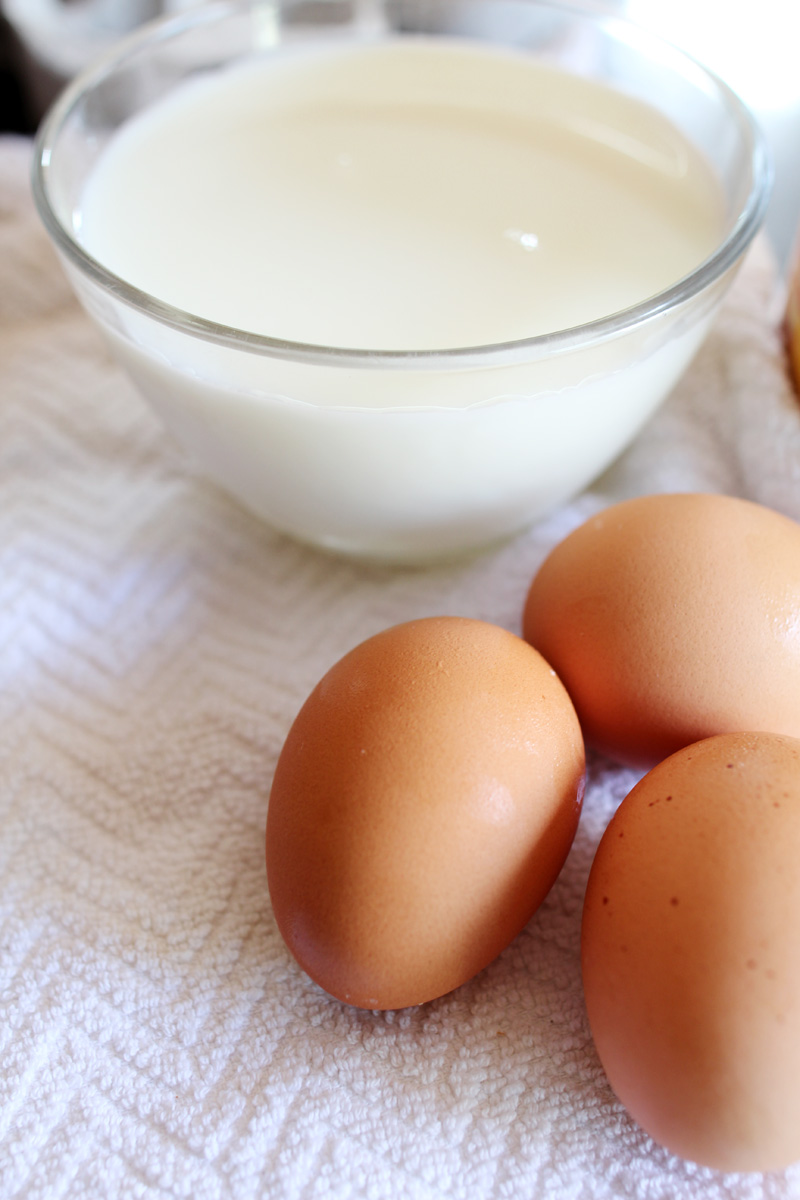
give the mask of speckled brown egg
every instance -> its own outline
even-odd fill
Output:
[[[615,505],[587,521],[553,550],[531,584],[524,613],[524,635],[555,668],[574,702],[588,743],[617,760],[646,768],[683,746],[717,733],[757,729],[800,736],[800,526],[790,519],[757,504],[718,494],[649,495]]]
[[[417,1005],[455,989],[489,964],[527,923],[555,881],[574,838],[583,794],[584,752],[578,721],[565,689],[544,659],[521,639],[496,626],[476,620],[442,617],[407,622],[371,637],[342,658],[314,689],[291,727],[276,768],[269,803],[266,837],[268,883],[275,917],[288,948],[308,975],[336,998],[358,1007],[385,1009]]]
[[[587,1012],[598,1053],[614,1092],[651,1137],[682,1157],[725,1171],[775,1171],[800,1158],[800,740],[766,733],[720,735],[683,749],[654,768],[626,797],[603,836],[592,867],[585,898],[582,933],[582,965]]]

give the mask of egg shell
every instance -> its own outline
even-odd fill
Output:
[[[725,1171],[776,1171],[800,1158],[800,741],[782,735],[741,733],[716,736],[676,753],[647,774],[623,801],[600,842],[586,890],[582,929],[582,970],[587,1011],[596,1048],[614,1092],[651,1137],[681,1157]]]
[[[442,617],[408,622],[377,634],[346,654],[316,686],[293,723],[277,763],[269,802],[266,837],[268,883],[275,917],[284,940],[303,970],[333,996],[355,1006],[382,1010],[417,1005],[456,988],[489,964],[527,923],[553,884],[570,849],[579,818],[584,782],[584,750],[579,724],[566,692],[550,666],[525,641],[494,625],[464,618]]]
[[[554,666],[572,697],[588,744],[622,763],[647,768],[683,746],[718,733],[757,729],[800,736],[800,525],[760,505],[724,495],[677,494],[646,496],[614,505],[579,527],[551,552],[531,584],[524,612],[523,634]]]

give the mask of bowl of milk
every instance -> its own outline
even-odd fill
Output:
[[[674,386],[697,350],[765,212],[771,177],[762,137],[737,95],[682,52],[611,13],[580,13],[543,0],[225,0],[148,24],[119,43],[68,87],[40,127],[33,186],[39,211],[80,300],[147,401],[208,477],[277,529],[346,556],[421,563],[477,550],[513,535],[585,487],[620,453]]]

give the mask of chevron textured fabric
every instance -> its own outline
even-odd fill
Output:
[[[800,1197],[800,1171],[773,1177],[726,1177],[679,1162],[649,1141],[614,1100],[594,1053],[583,1009],[577,951],[583,890],[596,841],[635,776],[595,757],[579,833],[561,877],[539,913],[496,963],[457,991],[420,1009],[380,1014],[351,1010],[327,997],[295,968],[276,931],[266,889],[263,840],[271,772],[293,715],[321,674],[357,641],[392,623],[438,612],[477,616],[518,631],[527,583],[551,544],[609,500],[644,489],[700,488],[748,495],[800,517],[800,416],[786,379],[776,316],[781,293],[767,246],[756,245],[712,335],[685,380],[629,453],[594,489],[512,543],[470,562],[414,571],[353,564],[324,556],[273,533],[217,491],[173,448],[75,303],[33,211],[28,189],[29,142],[0,140],[0,1141],[0,1197],[291,1200],[613,1200],[708,1200]]]

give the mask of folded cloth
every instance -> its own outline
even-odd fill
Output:
[[[682,1162],[651,1142],[614,1099],[593,1049],[580,991],[579,940],[582,896],[595,845],[637,775],[593,757],[580,831],[559,880],[537,915],[494,964],[456,991],[418,1009],[381,1013],[352,1010],[326,996],[291,961],[273,921],[266,886],[263,839],[271,774],[283,739],[305,695],[329,666],[360,639],[395,622],[438,612],[485,618],[518,632],[527,585],[548,549],[586,516],[617,497],[652,490],[719,490],[752,497],[800,519],[800,410],[787,382],[777,317],[782,291],[766,244],[756,243],[705,346],[670,400],[617,465],[589,491],[507,545],[471,561],[414,571],[356,564],[319,554],[270,530],[215,489],[177,451],[114,363],[70,293],[31,207],[27,184],[30,144],[9,139],[0,144],[0,891],[3,1014],[0,1042],[0,1191],[4,1197],[368,1198],[372,1200],[511,1200],[645,1197],[649,1200],[800,1197],[800,1170],[769,1176],[726,1176]]]

